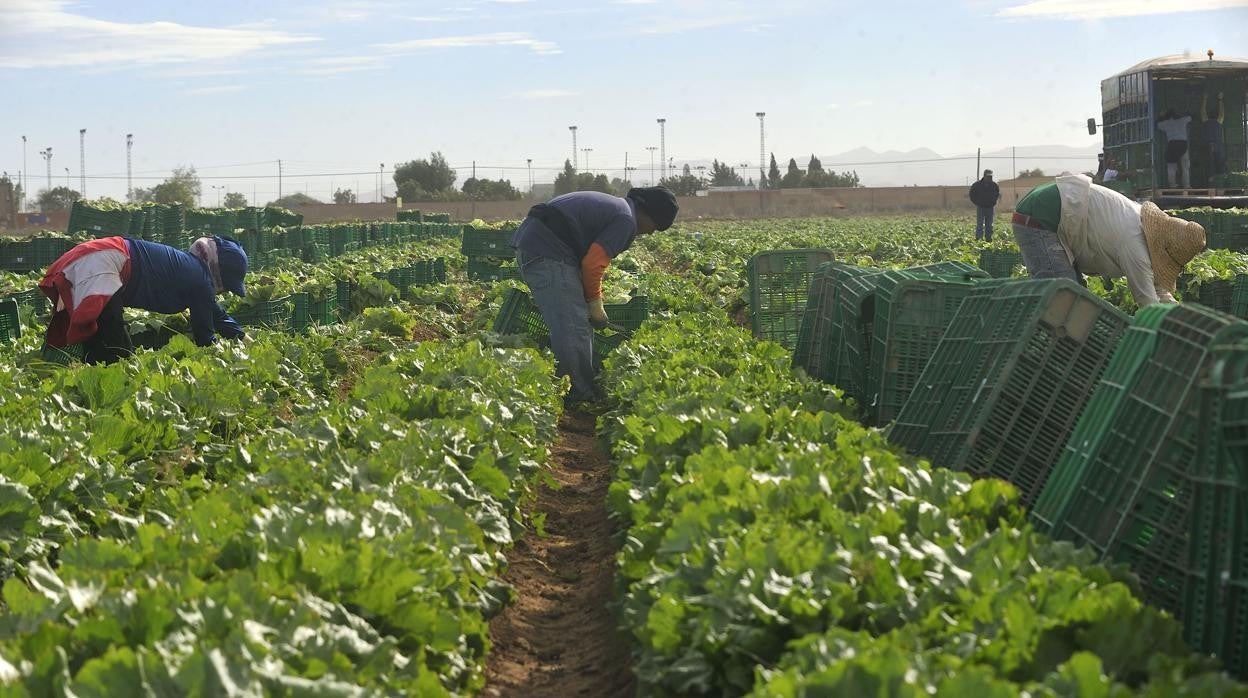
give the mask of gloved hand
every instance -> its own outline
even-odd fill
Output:
[[[604,307],[603,300],[601,298],[588,301],[589,317],[589,322],[594,329],[605,329],[610,325],[610,321],[607,315]]]

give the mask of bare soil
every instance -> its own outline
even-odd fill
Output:
[[[635,687],[627,636],[620,631],[608,606],[613,598],[614,559],[617,551],[605,499],[611,479],[611,465],[607,455],[595,446],[595,417],[582,413],[565,413],[560,423],[560,438],[552,450],[554,479],[561,485],[560,489],[540,488],[534,509],[546,514],[544,538],[531,531],[510,550],[505,580],[516,589],[517,600],[490,622],[492,649],[486,671],[485,696],[548,697],[575,696],[633,696]]]

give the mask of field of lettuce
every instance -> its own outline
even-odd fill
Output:
[[[186,320],[134,314],[132,327],[174,333],[167,345],[111,366],[55,365],[41,359],[42,326],[33,308],[22,309],[23,336],[0,351],[0,695],[202,695],[473,695],[486,692],[492,621],[518,600],[502,577],[527,540],[550,535],[537,493],[551,488],[564,408],[551,354],[524,338],[491,331],[504,296],[519,281],[471,282],[455,238],[366,248],[316,263],[284,258],[249,276],[250,303],[354,282],[348,319],[296,332],[252,328],[247,339],[200,349],[180,334]],[[875,696],[1248,696],[1248,689],[1185,645],[1179,621],[1141,601],[1137,582],[1124,567],[1093,564],[1093,554],[1034,532],[1013,486],[929,466],[863,425],[840,390],[792,370],[790,352],[749,334],[745,263],[756,251],[817,246],[852,264],[884,268],[980,259],[971,221],[946,217],[685,222],[640,242],[611,266],[605,283],[608,303],[648,295],[651,319],[606,361],[596,437],[614,465],[605,506],[617,524],[613,619],[628,637],[640,695]],[[441,256],[447,260],[447,281],[400,291],[371,273]],[[1248,255],[1211,250],[1190,266],[1189,291],[1248,271]],[[1093,290],[1132,313],[1126,287],[1093,282]],[[6,273],[0,284],[25,289],[32,278]],[[1002,219],[996,249],[1014,248]]]

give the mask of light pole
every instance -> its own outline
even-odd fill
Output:
[[[220,208],[221,204],[221,191],[226,187],[223,185],[210,185],[213,190],[216,190],[217,196],[217,208]]]
[[[23,166],[21,179],[22,201],[20,203],[22,212],[26,211],[25,201],[28,198],[27,183],[27,138],[24,134],[22,137],[23,151]]]
[[[589,164],[589,153],[594,149],[590,148],[582,148],[581,151],[585,153],[585,163],[586,165],[585,170],[591,174],[593,174]]]
[[[577,132],[578,128],[575,124],[568,127],[571,132],[572,142],[572,153],[573,157],[572,162],[574,172],[579,169],[578,155],[577,150]]]
[[[50,192],[52,188],[52,176],[51,174],[52,168],[51,164],[52,160],[52,147],[47,147],[44,151],[40,151],[40,153],[45,159],[47,178],[47,188]]]
[[[379,194],[378,203],[382,203],[384,199],[384,163],[379,163]]]
[[[66,167],[65,169],[64,167],[66,178],[66,188],[68,189],[70,186],[70,171],[68,167]]]
[[[534,185],[532,173],[532,161],[531,157],[526,159],[528,171],[529,187],[529,193],[532,197]]]
[[[133,201],[132,172],[132,158],[131,154],[132,146],[132,138],[133,134],[126,134],[126,141],[127,178],[127,201]]]
[[[765,112],[760,111],[755,114],[760,123],[760,181],[759,188],[762,189],[762,183],[766,177],[765,170],[765,137],[764,124]]]
[[[655,186],[655,167],[654,152],[659,149],[654,146],[648,146],[644,148],[650,152],[651,186]]]
[[[666,162],[665,141],[665,128],[666,118],[658,118],[657,121],[660,127],[660,156],[659,161],[660,165]],[[653,178],[653,172],[652,174],[652,180]]]
[[[87,195],[85,169],[85,136],[86,130],[84,127],[80,132],[80,180],[81,196],[85,199]]]

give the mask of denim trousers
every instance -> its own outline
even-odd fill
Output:
[[[517,251],[517,259],[522,279],[528,286],[541,315],[549,330],[551,347],[556,359],[558,376],[570,376],[572,386],[568,396],[569,400],[595,400],[593,357],[593,332],[588,320],[589,314],[582,284],[581,272],[578,267],[557,260]]]
[[[1083,285],[1083,279],[1069,259],[1057,233],[1050,231],[1014,223],[1012,227],[1022,255],[1023,261],[1031,277],[1039,279],[1050,278],[1067,278]]]
[[[977,206],[976,235],[977,240],[982,239],[988,242],[992,241],[994,206]]]

